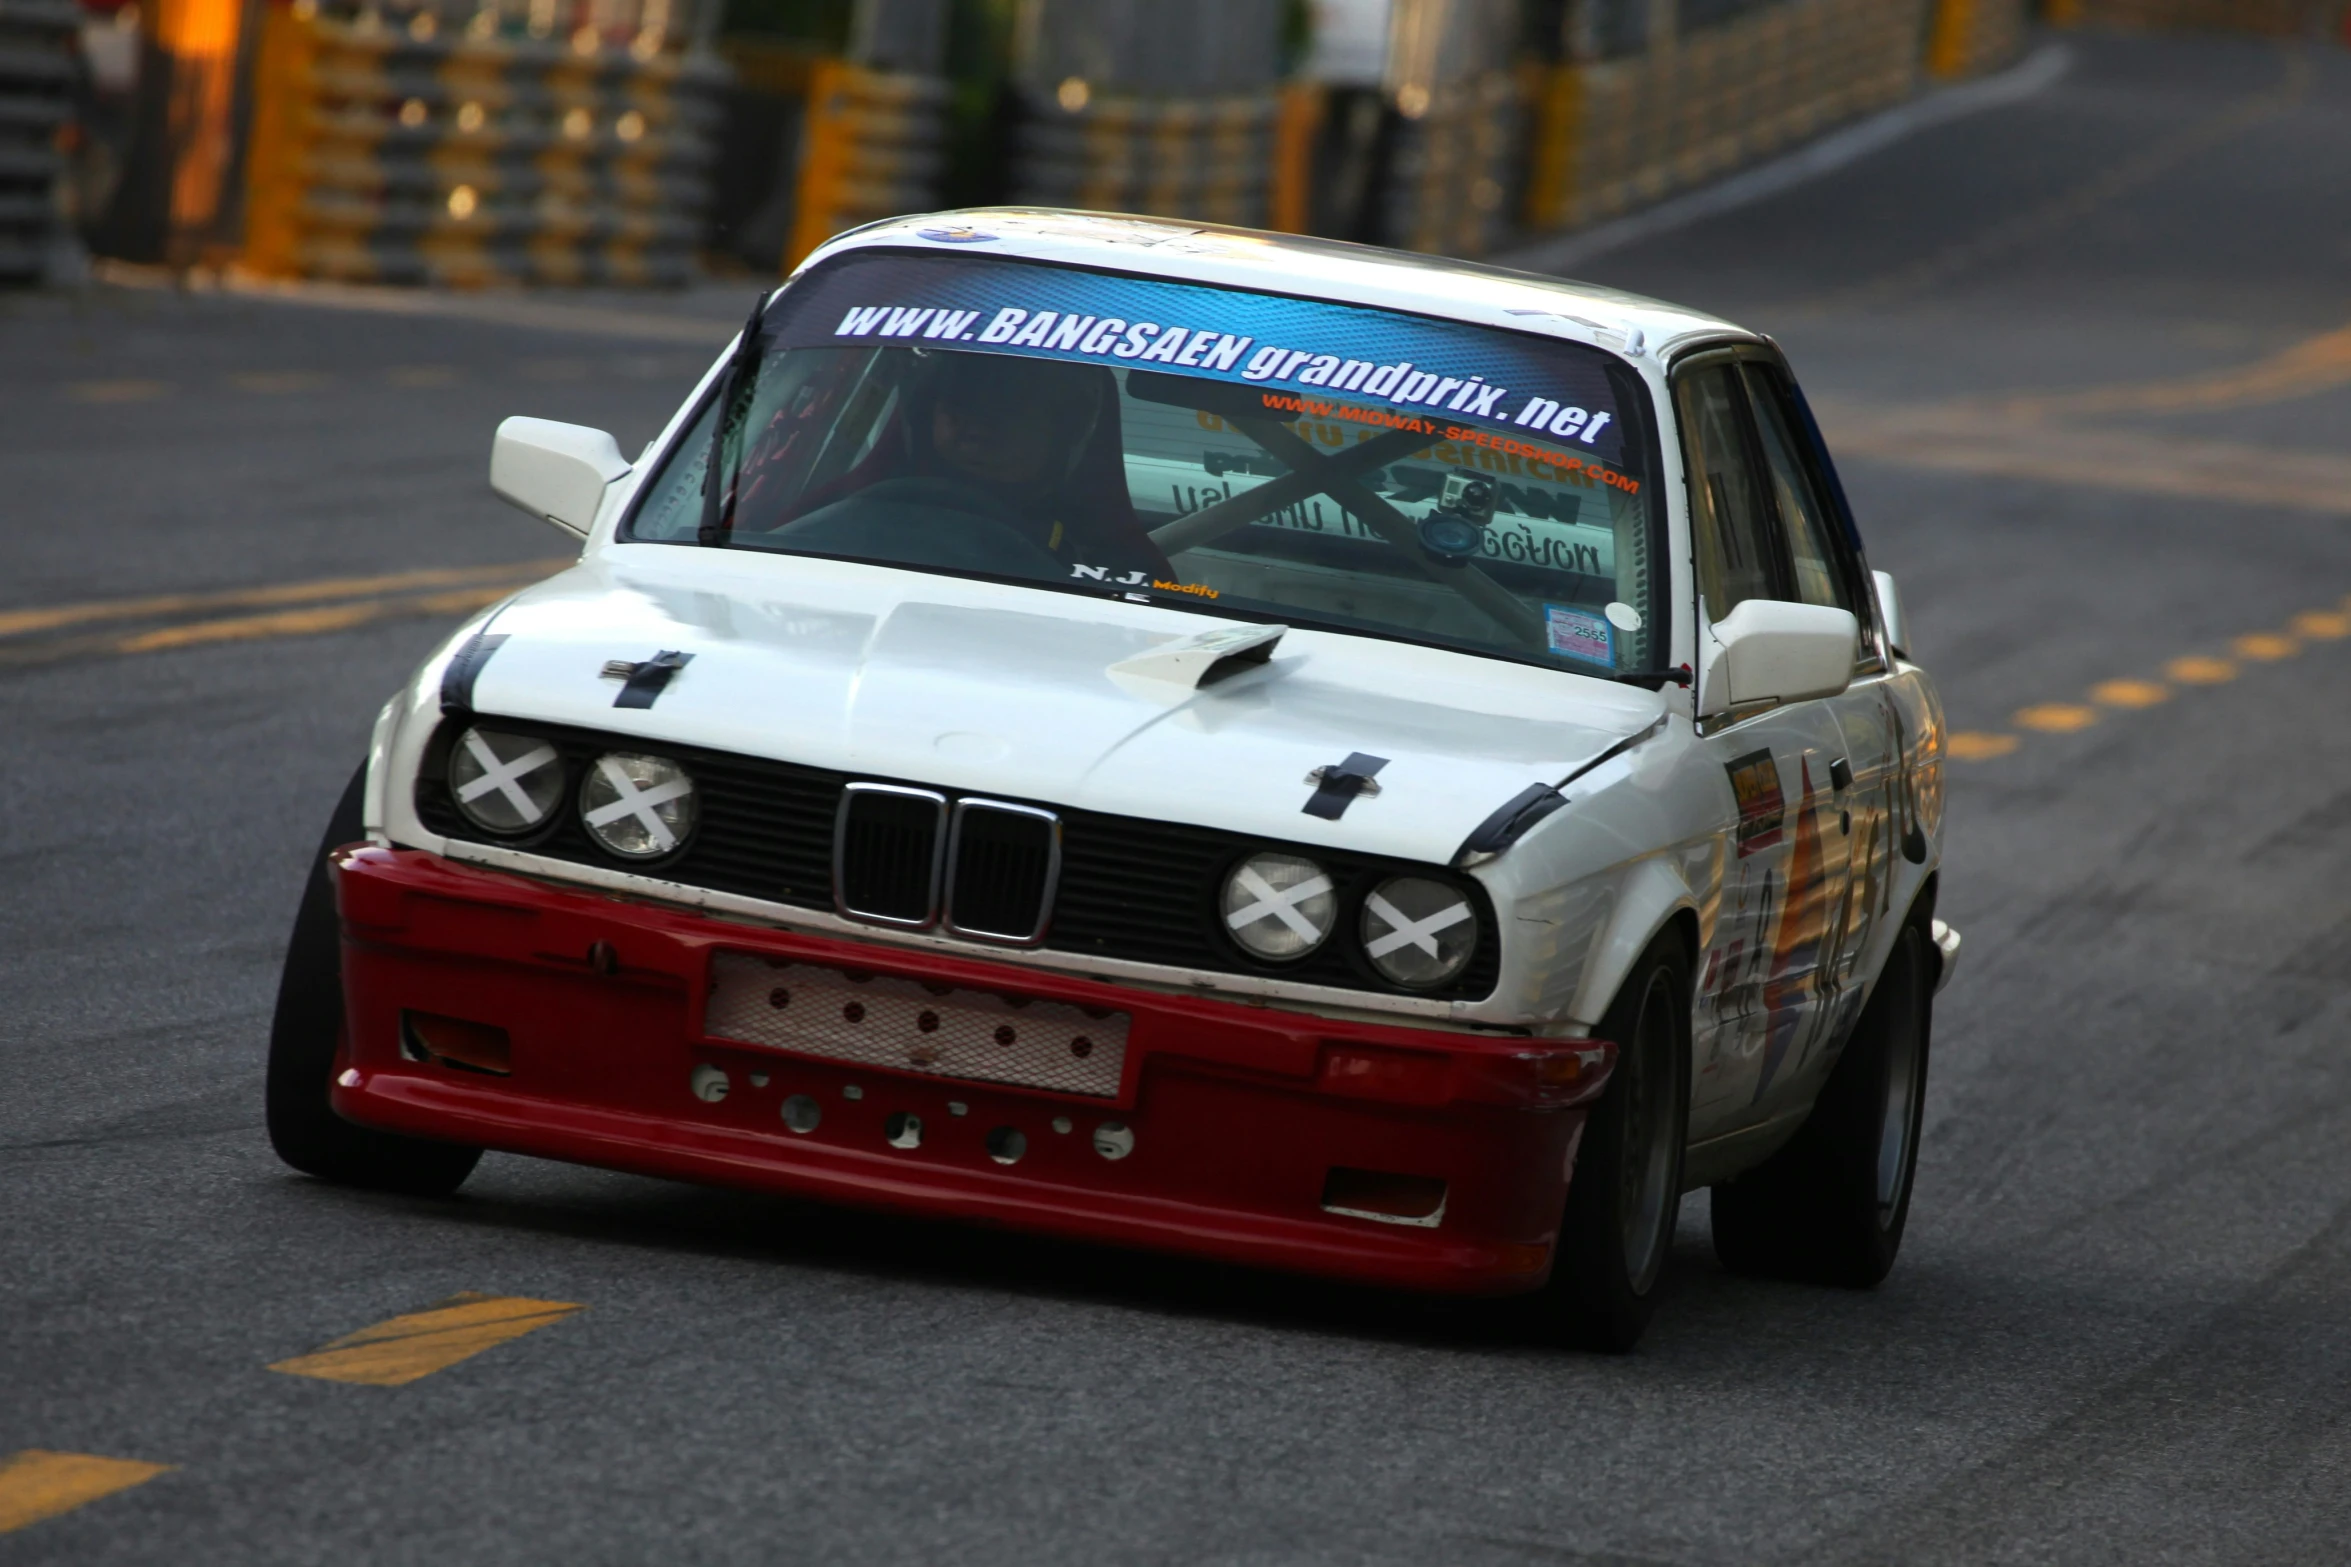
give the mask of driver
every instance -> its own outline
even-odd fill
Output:
[[[1122,463],[1100,461],[1102,422],[1116,419],[1115,384],[1104,369],[1008,355],[950,352],[942,354],[926,389],[927,413],[915,411],[914,428],[918,471],[967,486],[972,499],[1060,560],[1165,574],[1172,570],[1131,515]],[[1108,450],[1117,450],[1114,425]]]

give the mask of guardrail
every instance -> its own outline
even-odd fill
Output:
[[[654,29],[624,40],[585,25],[565,37],[504,36],[494,8],[446,23],[424,10],[396,28],[372,8],[331,16],[311,0],[270,7],[257,63],[243,263],[263,275],[467,286],[512,282],[684,285],[694,273],[723,65],[662,47]]]
[[[1009,179],[1013,201],[1139,212],[1263,227],[1269,220],[1282,94],[1271,90],[1213,97],[1137,96],[1092,93],[1032,104],[1019,126]]]
[[[1540,74],[1491,71],[1434,88],[1422,113],[1403,120],[1398,128],[1385,190],[1380,229],[1394,244],[1410,250],[1474,257],[1498,248],[1513,220],[1509,200],[1526,147],[1526,101]]]
[[[30,284],[45,276],[58,236],[57,182],[63,166],[57,135],[71,113],[76,67],[71,44],[80,20],[73,0],[0,0],[0,284]]]
[[[1713,177],[1911,93],[1919,79],[1927,0],[1790,0],[1635,57],[1554,67],[1542,88],[1524,210],[1528,228],[1540,231],[1597,221]]]
[[[2029,0],[1938,0],[1927,45],[1926,64],[1929,74],[1940,79],[1972,75],[2006,63],[2020,52],[2031,18]]]

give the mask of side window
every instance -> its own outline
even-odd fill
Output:
[[[1748,423],[1736,365],[1725,363],[1699,369],[1682,377],[1675,390],[1687,469],[1699,586],[1709,620],[1719,622],[1746,599],[1779,597],[1767,504],[1747,434]]]
[[[1851,578],[1835,520],[1813,480],[1789,408],[1786,390],[1776,371],[1750,363],[1742,368],[1752,396],[1755,421],[1778,514],[1784,527],[1793,576],[1793,597],[1800,602],[1855,611]]]

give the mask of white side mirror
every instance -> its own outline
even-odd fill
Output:
[[[1712,629],[1722,648],[1717,663],[1731,706],[1761,701],[1787,702],[1838,695],[1850,685],[1859,626],[1855,615],[1843,609],[1761,599],[1745,600]]]
[[[1891,652],[1907,658],[1910,648],[1899,590],[1892,575],[1883,571],[1874,571],[1872,575],[1880,620]]]
[[[494,439],[490,470],[491,487],[501,498],[575,536],[584,538],[595,520],[607,486],[632,470],[610,433],[578,425],[525,417],[510,417],[500,424]]]

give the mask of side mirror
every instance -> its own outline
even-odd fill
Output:
[[[1712,629],[1722,649],[1716,663],[1732,706],[1767,700],[1786,702],[1837,695],[1851,684],[1859,626],[1855,615],[1843,609],[1763,599],[1746,599]]]
[[[1883,571],[1873,571],[1872,576],[1879,615],[1890,650],[1898,656],[1908,657],[1910,650],[1899,589],[1892,575]]]
[[[576,537],[584,538],[595,520],[608,485],[632,470],[609,433],[577,425],[525,417],[510,417],[501,423],[494,438],[489,477],[493,489],[504,500]]]

